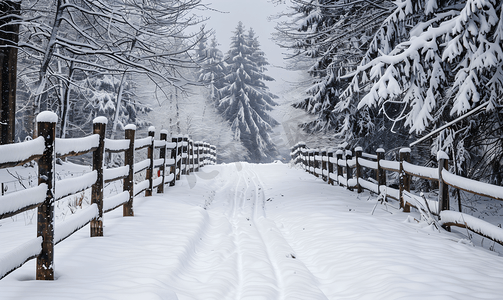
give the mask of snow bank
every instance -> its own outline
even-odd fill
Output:
[[[76,193],[84,190],[92,186],[96,182],[97,178],[97,171],[95,170],[81,176],[73,178],[64,179],[56,182],[55,187],[55,197],[56,201],[62,198]]]
[[[98,216],[98,208],[95,202],[88,207],[78,211],[79,212],[66,217],[64,222],[56,223],[54,231],[54,241],[56,244],[63,240],[79,229],[85,226],[90,221]]]
[[[0,215],[8,213],[15,212],[23,208],[33,205],[39,204],[45,201],[46,197],[47,189],[47,184],[41,184],[35,187],[8,194],[4,196],[0,196]]]
[[[442,171],[442,179],[448,184],[454,187],[462,189],[466,191],[494,198],[499,200],[503,200],[503,187],[498,186],[489,184],[482,182],[473,180],[456,175],[452,174],[448,170],[444,169]]]
[[[467,226],[471,230],[486,237],[490,238],[500,243],[503,243],[503,229],[487,222],[478,218],[462,213],[451,211],[442,211],[440,214],[441,223],[444,224],[452,223],[455,224],[462,225],[462,227]]]
[[[99,134],[94,134],[89,136],[80,138],[67,138],[63,139],[59,138],[56,138],[55,143],[55,147],[56,155],[60,156],[64,156],[69,154],[73,152],[74,153],[87,152],[92,149],[99,146]]]
[[[129,150],[130,140],[126,139],[123,139],[115,140],[106,138],[105,141],[105,149],[108,150],[117,152],[122,151]]]
[[[0,145],[0,164],[8,163],[21,162],[26,160],[34,156],[38,155],[42,155],[45,149],[45,141],[43,137],[38,137],[32,140],[20,143],[8,144],[4,145]]]
[[[42,249],[42,237],[38,237],[25,243],[6,253],[0,257],[0,278],[1,278],[11,271],[19,267],[24,264],[26,260],[33,257],[38,255]]]
[[[407,173],[429,179],[433,179],[438,180],[438,173],[439,173],[437,168],[433,168],[421,166],[414,165],[408,162],[404,161],[403,164],[403,168]]]

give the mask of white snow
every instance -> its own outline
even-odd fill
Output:
[[[33,156],[38,155],[42,155],[45,149],[45,141],[43,137],[38,137],[34,139],[26,142],[0,145],[0,164],[6,163],[19,162],[26,160]]]
[[[487,222],[481,219],[474,217],[470,215],[453,211],[443,211],[440,213],[441,223],[454,223],[468,226],[470,228],[474,231],[482,234],[500,242],[503,243],[503,229]]]
[[[377,193],[379,193],[378,185],[364,179],[360,178],[359,177],[358,182],[363,188],[364,188],[370,191]]]
[[[134,172],[135,174],[149,167],[150,165],[150,160],[148,159],[144,159],[146,160],[143,160],[134,164]]]
[[[442,171],[442,179],[448,184],[452,186],[458,187],[471,192],[487,196],[501,200],[503,200],[503,187],[498,186],[478,181],[473,180],[456,175],[451,173],[448,170],[444,169]]]
[[[136,139],[134,145],[136,150],[137,150],[146,146],[147,146],[151,145],[152,141],[152,137],[149,136],[141,139]]]
[[[155,127],[153,126],[149,126],[148,128],[148,132],[155,132]]]
[[[37,237],[23,244],[0,256],[0,279],[7,273],[23,264],[27,259],[40,253],[42,249],[41,245],[42,243],[42,237]],[[8,299],[3,297],[2,297],[2,299]]]
[[[401,153],[409,153],[411,152],[411,148],[405,147],[406,148],[402,148],[398,151]]]
[[[88,151],[93,148],[99,146],[99,134],[94,134],[89,136],[80,138],[67,138],[63,139],[59,138],[56,138],[55,143],[55,151],[58,156],[63,156],[73,152],[77,153],[82,152]]]
[[[95,170],[78,177],[64,179],[59,181],[56,181],[55,186],[55,199],[58,200],[66,196],[71,195],[84,190],[92,186],[96,182],[97,178],[97,171]]]
[[[421,166],[414,165],[405,161],[403,163],[403,169],[408,173],[412,173],[413,175],[431,178],[438,180],[438,178],[439,172],[437,168],[433,168]]]
[[[103,176],[105,181],[121,177],[126,176],[129,174],[129,166],[122,166],[120,167],[104,169],[103,172]]]
[[[134,191],[135,195],[137,195],[147,189],[148,189],[150,182],[149,184],[149,180],[144,180],[134,185]]]
[[[0,299],[46,300],[51,299],[163,299],[167,300],[210,299],[369,299],[376,300],[421,299],[500,299],[503,292],[503,257],[468,243],[457,233],[433,230],[422,222],[416,222],[406,214],[388,204],[383,206],[366,192],[359,194],[338,186],[330,185],[304,171],[281,163],[254,165],[243,163],[206,166],[200,172],[185,176],[163,194],[155,194],[151,197],[136,197],[134,201],[135,217],[122,217],[122,210],[118,209],[104,215],[104,237],[90,238],[88,225],[55,247],[55,282],[35,281],[35,260],[29,262],[0,281]],[[5,239],[5,229],[19,233],[26,227],[23,222],[17,226],[8,218],[0,223],[1,248],[24,250],[27,254],[12,249],[15,258],[34,255],[40,251],[40,239],[29,247],[15,248],[13,238]],[[76,214],[77,225],[96,215],[92,208],[83,214]],[[0,251],[0,271],[16,259],[6,259],[5,251]]]
[[[162,140],[154,140],[154,147],[164,147],[166,145],[166,141]]]
[[[400,168],[400,162],[396,161],[380,160],[379,163],[379,165],[383,168],[395,170],[398,172]]]
[[[107,124],[108,122],[108,121],[107,117],[103,116],[99,116],[93,119],[93,124]]]
[[[127,130],[132,130],[136,131],[136,125],[132,124],[129,124],[125,126],[124,129]]]
[[[117,140],[105,138],[105,149],[113,151],[123,151],[129,149],[130,141],[131,140],[125,139],[121,139]]]
[[[438,151],[437,154],[437,161],[439,161],[441,159],[447,159],[448,161],[449,157],[448,154],[443,151]]]
[[[115,195],[104,199],[103,202],[103,211],[107,211],[120,205],[123,204],[129,200],[129,191],[124,191]]]
[[[98,208],[96,202],[78,212],[67,217],[63,223],[56,222],[54,233],[54,242],[58,243],[69,236],[70,234],[86,225],[88,222],[98,216]]]
[[[167,141],[166,146],[168,149],[172,149],[176,148],[177,144],[178,143],[172,142],[168,142]]]
[[[47,184],[41,184],[37,186],[32,188],[31,188],[8,194],[0,197],[0,215],[7,213],[14,212],[31,205],[38,204],[44,202],[46,198],[47,188]]]
[[[53,123],[57,123],[58,119],[58,117],[56,113],[49,111],[45,111],[40,113],[39,113],[36,118],[37,123],[38,122]]]
[[[358,163],[362,166],[372,169],[376,170],[378,167],[378,166],[377,162],[370,161],[365,159],[360,159],[362,158],[358,159]]]

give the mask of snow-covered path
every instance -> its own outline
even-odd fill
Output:
[[[437,231],[414,220],[391,206],[376,205],[376,201],[367,194],[358,194],[325,183],[300,170],[281,164],[255,165],[244,163],[207,166],[199,173],[187,176],[164,194],[135,200],[135,218],[123,218],[120,211],[105,215],[105,237],[89,239],[87,227],[55,247],[56,282],[33,281],[35,268],[33,260],[0,281],[0,299],[292,299],[500,299],[503,294],[503,258],[494,253],[472,245],[461,237],[451,233]],[[11,224],[1,223],[0,229],[17,228]]]

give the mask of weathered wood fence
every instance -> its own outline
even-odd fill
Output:
[[[450,211],[448,186],[471,193],[503,201],[503,187],[489,184],[465,178],[451,173],[448,168],[449,158],[445,152],[439,151],[437,155],[438,168],[434,168],[415,165],[411,163],[411,148],[401,148],[397,161],[385,160],[385,149],[377,149],[376,154],[364,153],[361,147],[356,147],[354,151],[344,150],[310,149],[303,143],[297,143],[291,150],[291,156],[294,163],[299,164],[308,172],[321,178],[329,184],[343,186],[352,191],[356,189],[359,194],[364,189],[380,195],[384,198],[391,198],[399,201],[400,207],[404,212],[410,212],[410,208],[413,207],[427,214],[438,216],[440,225],[449,230],[451,226],[463,227],[503,245],[503,229],[480,219],[460,212]],[[438,199],[433,200],[418,196],[410,192],[411,180],[413,176],[437,182],[439,188]],[[393,188],[387,185],[386,172],[398,172],[399,181],[398,188]],[[364,178],[363,168],[374,170],[375,178]]]
[[[173,186],[181,175],[199,171],[203,166],[216,163],[216,147],[206,143],[193,141],[187,136],[180,135],[172,137],[171,141],[167,141],[168,131],[160,131],[160,138],[155,140],[155,127],[149,127],[147,138],[135,139],[135,125],[128,125],[125,129],[125,138],[120,140],[105,139],[107,119],[103,117],[94,118],[93,134],[82,138],[61,139],[55,138],[55,129],[57,121],[57,115],[51,112],[43,112],[37,116],[38,137],[30,141],[0,146],[0,168],[7,168],[21,165],[36,159],[38,163],[38,186],[0,197],[0,219],[10,217],[31,209],[37,208],[37,237],[8,252],[0,258],[0,279],[33,258],[37,258],[36,280],[54,280],[54,246],[68,237],[81,228],[90,223],[90,237],[103,236],[103,214],[123,206],[123,216],[134,216],[133,198],[143,192],[150,197],[156,188],[158,193],[163,193],[166,185]],[[78,177],[56,181],[54,174],[55,159],[80,155],[92,152],[92,171]],[[91,187],[91,205],[59,224],[55,224],[54,215],[54,202],[83,191]],[[106,152],[115,153],[124,152],[124,166],[110,169],[104,169],[104,156]],[[105,199],[103,195],[104,184],[123,179],[123,192]],[[135,152],[142,149],[147,149],[147,159],[135,163]],[[134,183],[133,175],[146,170],[146,177],[142,182]],[[155,160],[154,151],[159,151]],[[160,176],[156,178],[155,169]]]

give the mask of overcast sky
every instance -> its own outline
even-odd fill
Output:
[[[207,21],[207,28],[213,28],[216,32],[216,36],[220,45],[220,49],[225,53],[229,48],[231,36],[239,21],[242,21],[246,29],[253,28],[259,39],[261,45],[261,49],[265,52],[266,58],[271,65],[268,68],[268,74],[277,80],[271,83],[267,83],[273,93],[277,94],[287,88],[285,84],[284,80],[293,81],[296,75],[291,72],[281,69],[284,65],[282,49],[275,44],[271,39],[271,34],[274,30],[275,25],[274,21],[268,21],[269,16],[276,14],[284,9],[284,6],[276,6],[272,4],[267,0],[202,0],[206,5],[211,3],[210,7],[225,13],[221,13],[214,11],[208,11],[201,13],[211,19]]]

